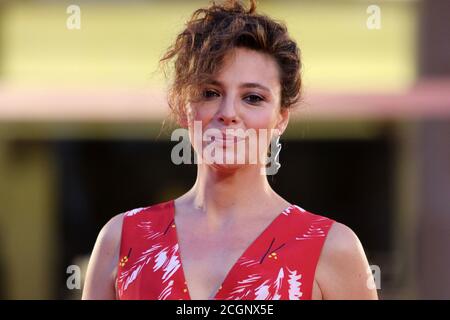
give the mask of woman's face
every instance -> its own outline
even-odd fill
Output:
[[[200,88],[200,97],[187,105],[190,138],[198,157],[203,155],[202,159],[214,157],[210,164],[218,169],[232,169],[243,165],[254,164],[255,155],[259,164],[263,161],[271,138],[275,133],[271,129],[278,129],[280,134],[285,130],[289,117],[288,109],[280,109],[281,92],[280,77],[277,62],[270,56],[260,52],[244,48],[236,48],[228,53],[218,74],[212,77],[211,81]],[[198,130],[201,126],[201,133],[194,136],[195,126]],[[246,134],[244,139],[242,133]],[[243,156],[246,160],[242,162]],[[198,123],[194,126],[194,121]]]

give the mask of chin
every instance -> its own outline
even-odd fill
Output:
[[[248,167],[248,165],[246,164],[230,164],[216,163],[208,164],[208,166],[218,172],[228,173],[232,173],[236,172],[241,169]]]

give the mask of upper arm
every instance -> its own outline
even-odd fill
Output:
[[[348,227],[341,223],[335,222],[330,229],[324,244],[318,264],[315,277],[321,292],[323,299],[378,299],[376,288],[370,267],[362,245],[354,232]]]
[[[116,269],[119,257],[120,243],[123,218],[123,214],[119,214],[106,223],[99,233],[91,255],[86,273],[82,297],[82,299],[116,299],[115,286],[115,277]]]

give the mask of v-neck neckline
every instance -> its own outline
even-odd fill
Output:
[[[217,300],[217,298],[221,292],[220,290],[229,282],[233,274],[239,265],[239,261],[243,258],[247,256],[252,249],[264,236],[267,233],[275,226],[283,215],[285,215],[285,212],[294,207],[294,204],[291,204],[286,207],[280,212],[272,220],[258,235],[246,248],[243,252],[233,264],[226,274],[223,280],[218,287],[215,292],[211,299],[203,299],[206,300]],[[188,300],[192,300],[188,283],[187,282],[184,267],[183,260],[181,256],[181,251],[177,229],[175,221],[176,208],[175,207],[175,201],[173,198],[170,202],[171,206],[170,207],[171,220],[174,226],[174,239],[175,243],[178,247],[178,252],[180,268],[181,278],[186,290],[186,295],[188,296]]]

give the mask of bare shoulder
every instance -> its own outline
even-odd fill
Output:
[[[321,295],[323,299],[377,299],[377,293],[368,261],[362,245],[358,237],[352,229],[342,223],[334,222],[329,231],[321,252],[316,271],[315,279],[320,289]]]
[[[92,252],[91,255],[86,273],[83,291],[82,299],[115,299],[115,278],[117,263],[119,255],[123,218],[124,214],[122,213],[110,219],[102,228],[99,233]]]
[[[102,241],[104,246],[111,246],[115,247],[120,243],[121,234],[123,221],[124,212],[111,218],[102,228],[99,233],[98,240]]]
[[[96,249],[100,250],[100,254],[103,256],[108,256],[119,249],[121,237],[122,228],[124,212],[111,218],[102,228],[99,233],[95,244],[94,249],[92,254],[96,253]]]
[[[339,255],[344,254],[349,255],[353,255],[357,253],[357,251],[363,250],[362,245],[359,239],[353,230],[344,224],[338,222],[334,222],[329,231],[324,246],[323,251],[329,255]]]

